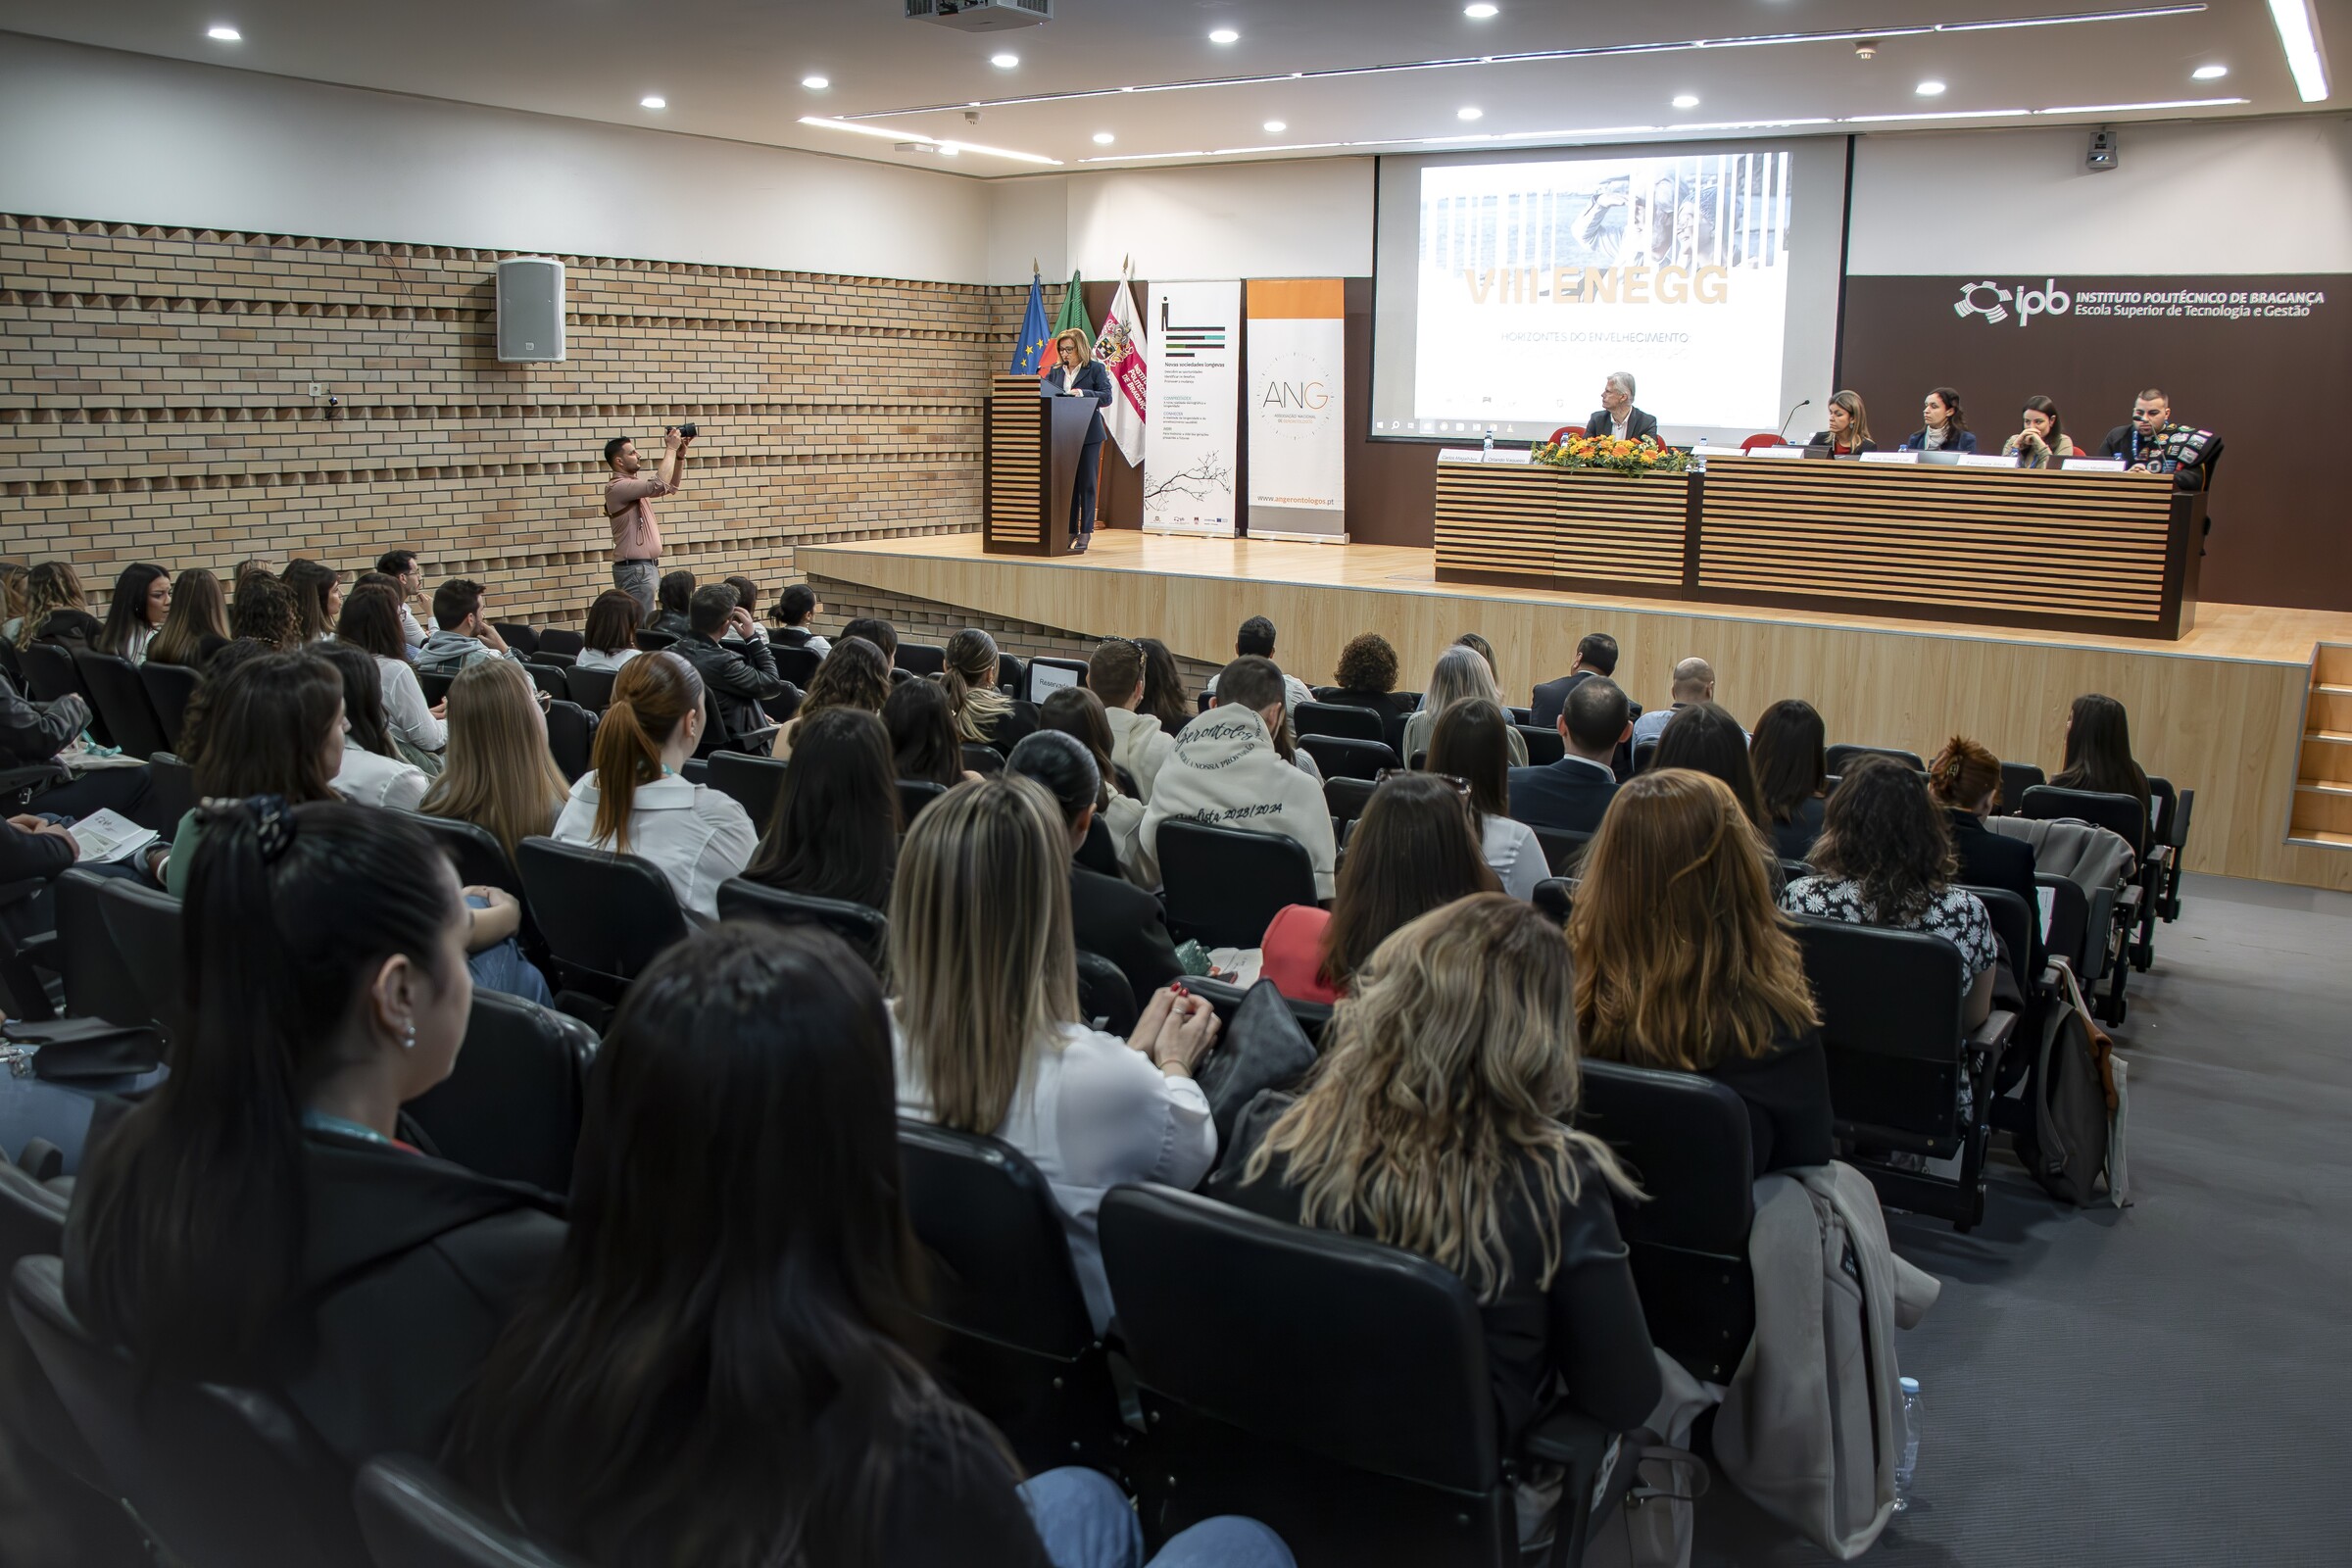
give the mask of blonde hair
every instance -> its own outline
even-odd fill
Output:
[[[1059,808],[1040,785],[1024,777],[1001,774],[949,791],[917,815],[904,843],[889,904],[889,967],[900,988],[895,1010],[912,1064],[940,1124],[979,1134],[994,1134],[1008,1114],[1034,1050],[1057,1048],[1055,1026],[1078,1020],[1067,833]]]
[[[1447,649],[1436,662],[1429,688],[1420,705],[1420,710],[1434,715],[1441,714],[1454,703],[1476,699],[1494,703],[1498,709],[1504,706],[1489,663],[1475,649],[1458,644]]]
[[[1780,1033],[1802,1030],[1818,1022],[1799,947],[1773,900],[1765,866],[1765,846],[1728,786],[1708,774],[1669,767],[1640,774],[1618,789],[1588,850],[1566,935],[1576,961],[1575,1017],[1589,1055],[1691,1072],[1707,1070],[1732,1056],[1762,1057]]]
[[[54,612],[65,610],[87,611],[83,590],[74,567],[68,562],[52,561],[35,564],[27,573],[25,583],[25,607],[16,643],[20,649],[30,646]]]
[[[1360,969],[1323,1033],[1323,1055],[1299,1101],[1281,1116],[1244,1169],[1249,1183],[1265,1178],[1276,1155],[1286,1156],[1285,1182],[1300,1189],[1300,1222],[1313,1227],[1359,1234],[1426,1255],[1461,1277],[1483,1302],[1496,1299],[1512,1278],[1503,1215],[1513,1196],[1532,1204],[1543,1249],[1537,1287],[1545,1289],[1560,1267],[1560,1215],[1581,1192],[1580,1155],[1611,1186],[1632,1196],[1637,1189],[1606,1146],[1570,1126],[1580,1095],[1570,958],[1555,925],[1530,905],[1496,893],[1473,895],[1422,915],[1389,935]]]
[[[1079,357],[1082,362],[1091,358],[1093,351],[1091,339],[1085,330],[1072,326],[1057,332],[1053,340],[1057,364],[1061,344],[1067,339],[1076,339]]]
[[[546,834],[568,797],[568,785],[552,756],[532,686],[515,662],[505,660],[481,660],[465,666],[454,678],[447,694],[448,743],[445,767],[419,805],[425,814],[474,823],[492,833],[512,858],[523,837]]]
[[[958,738],[965,741],[988,742],[996,721],[1011,709],[1011,702],[995,688],[1001,656],[991,637],[982,630],[967,628],[956,633],[946,645],[941,679],[952,703]]]
[[[705,688],[698,671],[680,656],[665,650],[645,654],[624,663],[615,679],[610,703],[595,731],[591,762],[600,797],[592,831],[592,842],[610,842],[616,852],[627,852],[627,829],[637,788],[662,776],[662,748],[691,712],[701,710]]]

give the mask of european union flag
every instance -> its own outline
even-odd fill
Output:
[[[1033,270],[1032,285],[1024,318],[1011,365],[1011,374],[1033,374],[1040,373],[1052,336],[1043,302],[1041,276]]]

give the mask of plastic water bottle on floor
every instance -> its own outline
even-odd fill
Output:
[[[1918,1380],[1908,1376],[1900,1378],[1904,1431],[1895,1480],[1894,1511],[1905,1511],[1911,1504],[1921,1437],[1923,1406]]]

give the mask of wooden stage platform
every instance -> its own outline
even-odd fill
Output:
[[[2191,870],[2352,891],[2352,843],[2288,841],[2316,646],[2352,643],[2352,614],[2200,604],[2193,630],[2177,642],[1796,612],[1751,612],[1668,601],[1437,582],[1430,549],[1192,538],[1104,529],[1085,557],[1053,560],[982,555],[978,533],[803,547],[798,560],[805,572],[1087,635],[1156,635],[1187,658],[1223,662],[1242,618],[1262,612],[1279,626],[1278,662],[1309,684],[1327,684],[1342,644],[1361,631],[1379,631],[1398,648],[1403,687],[1421,688],[1437,656],[1462,632],[1478,631],[1493,644],[1507,701],[1526,704],[1533,683],[1566,673],[1581,634],[1607,630],[1622,646],[1617,679],[1644,706],[1665,704],[1671,664],[1690,654],[1707,658],[1718,672],[1718,701],[1745,720],[1779,698],[1802,697],[1823,711],[1832,742],[1894,745],[1930,756],[1949,734],[1968,734],[2005,758],[2057,768],[2068,704],[2080,692],[2106,692],[2130,708],[2135,751],[2147,768],[2197,794],[2187,864]]]

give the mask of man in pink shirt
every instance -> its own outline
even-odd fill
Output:
[[[672,426],[664,431],[662,461],[655,476],[642,476],[642,461],[631,439],[617,436],[607,443],[603,454],[612,473],[605,492],[604,509],[612,528],[614,554],[613,578],[615,586],[638,602],[647,620],[654,614],[662,540],[651,502],[652,498],[675,494],[681,486],[686,450],[692,438]]]

